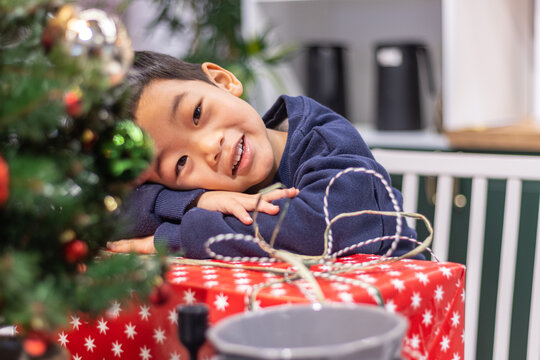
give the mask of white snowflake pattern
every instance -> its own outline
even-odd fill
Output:
[[[445,267],[440,267],[439,270],[440,271],[442,272],[443,276],[447,278],[448,280],[451,276],[451,270],[449,268]]]
[[[183,298],[184,302],[189,305],[195,303],[195,292],[190,289],[188,289],[184,291]]]
[[[112,304],[108,311],[109,315],[114,318],[118,317],[120,312],[122,311],[121,307],[119,302],[115,300]]]
[[[420,343],[420,339],[418,335],[419,334],[413,334],[409,341],[411,348],[416,349],[418,348]]]
[[[450,310],[451,306],[451,302],[449,301],[445,307],[445,311],[448,312]]]
[[[461,360],[461,358],[459,354],[458,353],[454,353],[452,359],[450,360]]]
[[[438,285],[435,290],[434,293],[434,299],[438,302],[442,300],[444,293],[443,287],[440,285]]]
[[[205,274],[213,274],[217,272],[217,270],[215,268],[211,267],[203,267],[202,273]]]
[[[82,322],[81,322],[79,317],[75,316],[71,316],[71,320],[70,323],[75,330],[79,330],[79,326],[82,325]]]
[[[339,282],[332,282],[331,285],[332,288],[338,291],[346,291],[350,290],[351,285]]]
[[[406,264],[405,266],[412,269],[417,270],[423,269],[425,268],[421,266],[416,264]]]
[[[130,322],[130,323],[125,325],[125,329],[124,332],[129,339],[134,339],[134,337],[137,333],[135,329],[136,329],[136,326],[134,325]]]
[[[181,359],[179,354],[176,352],[172,353],[170,353],[170,359],[168,360],[179,360]]]
[[[286,294],[286,290],[285,290],[282,288],[275,288],[277,289],[272,289],[270,292],[272,296],[278,297],[282,296]]]
[[[238,272],[233,272],[232,275],[233,277],[238,278],[247,278],[248,276],[248,274],[242,271]]]
[[[204,276],[203,274],[203,279],[208,280],[214,280],[218,278],[218,275],[214,274],[205,274]]]
[[[122,348],[122,343],[121,345],[118,341],[114,341],[116,342],[112,343],[112,348],[111,350],[114,354],[114,356],[119,357],[121,357],[122,352],[124,351]]]
[[[389,312],[391,313],[395,313],[396,311],[397,306],[394,302],[393,300],[388,300],[385,305],[385,309]]]
[[[388,275],[391,276],[396,277],[401,275],[402,273],[399,271],[392,271],[388,272]]]
[[[363,275],[358,275],[357,278],[358,279],[367,283],[372,284],[376,282],[376,279],[370,275],[362,274]]]
[[[139,314],[142,320],[146,320],[147,321],[150,315],[150,307],[146,305],[141,305],[140,308]]]
[[[459,325],[460,321],[460,316],[458,312],[454,311],[452,315],[451,322],[453,327],[457,327]]]
[[[405,289],[404,282],[405,281],[395,278],[397,279],[392,279],[391,282],[395,289],[399,292],[400,292]]]
[[[418,281],[424,285],[427,285],[425,284],[429,283],[429,279],[427,275],[421,272],[417,272],[416,274],[415,272],[415,276],[418,280]]]
[[[171,280],[170,279],[171,283],[178,284],[185,283],[183,282],[187,281],[187,277],[179,276],[175,276]]]
[[[252,304],[252,309],[253,311],[262,309],[261,308],[261,304],[260,300],[254,300]],[[246,307],[249,303],[249,301],[246,297]]]
[[[238,278],[234,280],[234,283],[238,285],[243,285],[248,284],[252,281],[248,278]]]
[[[155,339],[156,343],[163,344],[164,340],[166,339],[165,332],[163,329],[159,328],[155,329],[154,328],[154,333],[153,338]]]
[[[66,347],[66,344],[70,342],[69,341],[67,338],[67,333],[66,335],[63,331],[57,335],[59,335],[59,337],[58,342],[64,347]]]
[[[353,295],[351,293],[347,292],[342,292],[338,293],[338,296],[341,301],[347,303],[353,303],[354,301]]]
[[[461,294],[461,299],[463,303],[465,300],[465,289],[464,289]]]
[[[225,310],[229,305],[228,301],[228,297],[222,293],[221,293],[215,298],[214,302],[214,306],[215,304],[217,310],[221,311],[225,311]]]
[[[250,285],[240,284],[242,285],[238,285],[235,287],[236,291],[243,293],[251,293],[252,289],[252,286]]]
[[[73,360],[82,360],[82,358],[78,353],[73,356]]]
[[[431,310],[427,309],[422,316],[423,316],[423,318],[422,323],[426,326],[430,325],[431,324],[433,320],[433,316]]]
[[[385,270],[391,267],[387,264],[382,264],[377,266],[382,270]]]
[[[171,325],[174,324],[178,324],[178,314],[175,308],[173,308],[169,311],[168,320],[170,321]]]
[[[450,346],[450,344],[449,346],[450,341],[449,337],[445,335],[446,336],[443,336],[441,341],[440,343],[442,352],[443,351],[447,351]]]
[[[413,292],[413,293],[411,297],[411,306],[415,309],[417,309],[420,305],[421,299],[422,301],[420,294],[417,292]]]
[[[85,342],[84,346],[86,347],[87,351],[93,352],[94,347],[96,347],[96,345],[94,343],[95,340],[89,336],[85,338]]]
[[[172,271],[171,274],[173,277],[183,276],[187,275],[187,272],[183,270],[175,270],[177,271]]]
[[[219,283],[218,281],[207,281],[204,283],[204,287],[211,288],[216,286],[220,284]]]
[[[101,334],[105,334],[106,335],[108,329],[109,329],[107,325],[108,322],[102,318],[98,320],[98,323],[97,328],[99,329],[99,333]]]
[[[327,272],[332,270],[333,268],[332,266],[328,265],[322,265],[320,266],[319,267],[319,271],[323,272]]]
[[[150,359],[152,357],[150,353],[150,349],[146,347],[146,345],[140,348],[140,350],[139,357],[140,355],[141,359],[146,360]]]

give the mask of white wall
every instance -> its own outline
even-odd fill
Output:
[[[132,40],[133,44],[134,50],[150,50],[165,53],[176,57],[184,55],[188,49],[189,43],[191,37],[189,32],[182,32],[171,34],[166,26],[161,25],[153,29],[148,29],[148,24],[157,17],[157,6],[150,0],[134,0],[122,17],[124,23]],[[180,6],[177,11],[182,12],[183,10]],[[189,18],[189,13],[183,14]]]
[[[446,130],[456,130],[473,127],[496,126],[516,124],[529,116],[531,110],[532,76],[532,0],[443,0],[444,28],[443,42],[444,46],[444,122]]]

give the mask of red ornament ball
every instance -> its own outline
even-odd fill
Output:
[[[77,239],[75,239],[65,244],[64,249],[64,256],[67,262],[72,264],[78,262],[82,260],[87,256],[89,251],[88,246],[85,242]]]
[[[64,96],[64,102],[66,111],[70,116],[74,117],[78,117],[82,112],[82,97],[80,93],[80,91],[68,91]]]
[[[154,288],[149,297],[150,300],[152,304],[159,306],[166,304],[170,298],[172,294],[172,289],[169,283],[165,282],[160,285],[155,287]]]
[[[7,163],[0,157],[0,205],[4,204],[7,200],[9,196],[9,172]]]
[[[44,354],[47,349],[48,344],[44,337],[34,334],[29,334],[23,341],[23,348],[25,352],[29,355],[33,357],[38,357]]]

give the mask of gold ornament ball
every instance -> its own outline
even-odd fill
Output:
[[[121,81],[131,65],[134,56],[131,41],[123,24],[116,16],[99,9],[87,9],[83,10],[70,4],[63,6],[49,23],[44,32],[43,38],[54,42],[59,41],[64,49],[69,55],[87,60],[97,60],[101,63],[104,73],[109,79],[112,86]]]

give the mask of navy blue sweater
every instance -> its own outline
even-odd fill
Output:
[[[267,128],[275,128],[288,118],[289,125],[286,146],[274,182],[281,182],[287,187],[295,187],[301,191],[291,202],[287,214],[276,239],[275,246],[298,254],[319,255],[323,253],[323,236],[326,225],[323,210],[323,201],[325,190],[331,178],[340,171],[349,167],[362,167],[380,172],[389,183],[389,177],[383,167],[375,161],[369,149],[355,128],[346,119],[309,98],[281,96],[263,118]],[[188,205],[205,190],[182,191],[170,190],[159,184],[144,184],[134,190],[128,203],[133,227],[130,236],[144,236],[155,234],[155,244],[165,242],[171,250],[181,250],[187,258],[208,258],[204,245],[208,238],[225,233],[240,233],[254,235],[253,226],[243,224],[233,216]],[[329,198],[329,212],[331,218],[341,213],[367,209],[380,210],[393,210],[389,195],[379,180],[370,175],[362,173],[350,173],[340,177],[332,186]],[[363,215],[358,217],[342,219],[332,226],[334,239],[333,252],[365,240],[395,233],[396,221],[394,217],[375,215]],[[234,256],[262,256],[266,255],[256,244],[236,241],[229,241],[212,245],[212,249],[220,254]],[[262,235],[268,242],[280,216],[260,213],[257,219]],[[390,246],[392,239],[357,248],[354,252],[378,254],[384,254]],[[410,241],[401,241],[394,255],[404,254],[414,247]],[[416,238],[416,233],[403,222],[402,235]],[[402,196],[395,188],[394,193],[401,207]],[[273,202],[282,208],[285,198]]]

